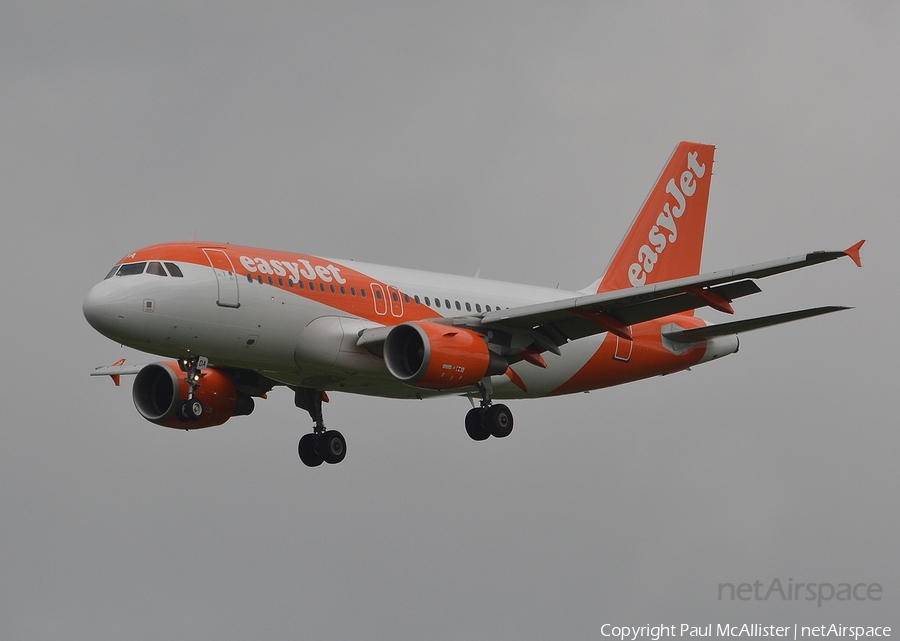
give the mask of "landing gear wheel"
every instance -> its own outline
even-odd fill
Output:
[[[181,401],[177,404],[175,413],[178,419],[183,422],[191,421],[191,418],[188,405],[190,401]]]
[[[319,453],[320,452],[324,461],[330,464],[336,464],[341,462],[344,458],[346,454],[346,443],[344,438],[339,431],[330,430],[318,436]]]
[[[179,420],[184,422],[198,420],[204,416],[205,409],[202,403],[196,399],[190,400],[179,402],[179,403],[176,409],[176,414]]]
[[[476,441],[482,441],[487,439],[491,434],[490,430],[486,427],[484,421],[485,413],[482,408],[473,408],[466,414],[465,421],[466,431],[470,438]]]
[[[322,464],[323,459],[316,451],[316,445],[317,443],[316,434],[306,434],[300,439],[298,447],[299,457],[304,464],[309,467],[315,467]]]
[[[485,411],[483,420],[485,428],[496,438],[503,438],[509,435],[513,428],[513,417],[511,412],[508,407],[502,404],[497,404],[490,407]]]
[[[198,420],[204,416],[205,409],[201,401],[193,399],[185,402],[186,412],[191,420]]]

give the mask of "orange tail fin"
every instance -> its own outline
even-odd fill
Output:
[[[699,274],[715,146],[684,141],[678,145],[615,253],[603,277],[596,285],[597,293],[656,283]]]

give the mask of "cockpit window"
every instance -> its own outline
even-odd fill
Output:
[[[120,266],[118,271],[116,275],[119,276],[135,275],[143,273],[145,268],[146,264],[145,262],[140,262],[138,263],[124,264]]]
[[[180,278],[183,277],[183,274],[179,267],[174,263],[170,262],[166,262],[165,265],[169,272],[172,277],[176,277]]]
[[[113,277],[119,269],[120,265],[115,265],[110,271],[107,275],[104,280]]]
[[[160,262],[149,262],[147,269],[147,273],[159,276],[167,276],[167,275]]]

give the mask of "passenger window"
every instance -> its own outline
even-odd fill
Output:
[[[342,284],[340,287],[340,291],[342,295],[346,295],[346,290],[344,286]]]
[[[137,263],[127,264],[121,265],[117,273],[117,276],[123,276],[143,274],[146,264],[145,262],[141,262]]]
[[[399,302],[399,298],[396,292],[391,292],[391,297],[394,302]]]
[[[414,298],[415,302],[417,305],[421,303],[418,295],[415,295]]]
[[[461,310],[461,306],[459,301],[455,301],[455,306],[457,310]]]
[[[382,300],[383,297],[381,292],[377,290],[375,291],[375,295],[378,300]]]
[[[351,287],[350,290],[351,296],[356,296],[356,292],[355,287]]]
[[[481,305],[476,303],[475,308],[478,313],[481,313],[482,309],[481,310]]]
[[[367,292],[365,288],[361,288],[360,291],[360,293],[361,297],[366,298],[367,296]]]
[[[288,286],[291,288],[295,287],[294,286],[294,280],[293,282],[292,278],[288,278]]]
[[[410,299],[409,295],[405,294],[404,295],[404,300],[406,304],[408,304],[410,303]]]
[[[250,275],[248,272],[247,277],[248,282],[252,283],[253,282],[253,278],[251,274]]]
[[[469,302],[467,302],[465,303],[466,311],[471,312],[472,310],[471,306]]]
[[[170,276],[179,278],[183,277],[183,274],[179,267],[174,263],[170,262],[166,262],[164,266],[168,269]]]
[[[259,284],[263,284],[263,279],[261,275],[258,275],[257,277],[257,281]]]
[[[337,293],[336,292],[335,286],[333,284],[329,286],[330,292],[333,294]]]
[[[449,300],[445,299],[444,302],[447,308],[449,309],[451,308],[451,304],[450,304]]]
[[[320,283],[319,286],[321,292],[323,293],[326,291],[324,283]]]
[[[303,281],[298,281],[297,286],[302,290],[306,289]]]
[[[280,277],[278,278],[279,286],[283,287],[284,285],[284,283],[283,278]]]
[[[267,279],[269,285],[273,285],[273,280],[272,276],[268,276]]]
[[[425,296],[427,297],[424,297],[425,304],[430,307],[431,305],[431,303],[429,297]]]
[[[435,299],[435,304],[437,308],[439,308],[441,307],[441,303],[439,299]]]
[[[491,306],[489,305],[485,305],[485,311],[490,312],[491,310]]]

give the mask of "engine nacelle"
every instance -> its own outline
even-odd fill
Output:
[[[179,418],[176,412],[179,403],[188,399],[188,386],[185,372],[180,369],[177,362],[168,361],[146,365],[136,376],[133,388],[133,400],[136,408],[142,417],[158,425],[181,429],[196,429],[220,425],[233,416],[250,414],[255,406],[251,397],[236,390],[233,380],[226,372],[211,367],[203,370],[195,396],[204,406],[204,415],[196,420],[184,421]]]
[[[489,349],[482,335],[471,330],[426,321],[405,323],[397,326],[390,331],[384,343],[384,359],[389,372],[397,379],[412,386],[435,390],[453,389],[476,384],[485,376],[505,373],[508,366],[507,361]]]

